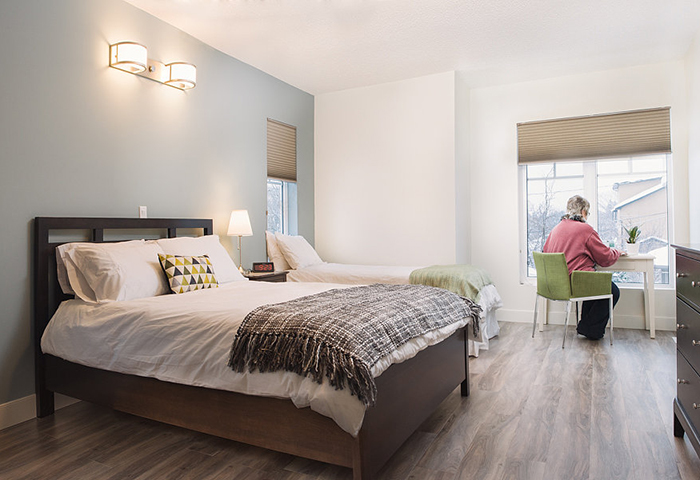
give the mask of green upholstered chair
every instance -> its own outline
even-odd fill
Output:
[[[579,317],[578,302],[590,300],[608,299],[610,307],[609,323],[610,327],[610,343],[613,344],[613,298],[611,289],[612,273],[606,272],[575,271],[569,276],[566,260],[563,253],[547,253],[533,252],[533,256],[537,273],[537,293],[534,312],[532,337],[534,338],[537,322],[539,298],[541,297],[547,300],[567,302],[564,335],[562,345],[564,349],[572,301],[576,304],[576,319],[578,325]]]

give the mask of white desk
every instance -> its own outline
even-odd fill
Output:
[[[629,256],[621,256],[616,263],[609,267],[603,267],[597,266],[596,269],[600,271],[618,271],[641,272],[644,274],[644,302],[645,326],[650,332],[650,338],[655,338],[655,314],[654,269],[654,256],[649,254],[640,254]]]

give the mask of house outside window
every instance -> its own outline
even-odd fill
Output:
[[[661,154],[636,157],[592,160],[577,162],[536,163],[520,167],[524,185],[526,217],[525,226],[525,244],[521,250],[526,256],[522,260],[525,264],[526,277],[535,278],[536,274],[532,256],[532,251],[541,251],[548,235],[564,214],[567,199],[576,194],[584,196],[592,204],[588,221],[598,232],[603,242],[621,250],[625,249],[626,229],[637,225],[642,233],[639,242],[640,253],[652,254],[655,258],[655,284],[669,284],[669,249],[672,213],[669,195],[669,179],[670,155]],[[613,278],[616,283],[627,284],[643,284],[642,272],[616,272]]]

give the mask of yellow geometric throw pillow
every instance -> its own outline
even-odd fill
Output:
[[[159,253],[158,256],[162,267],[168,279],[172,292],[177,294],[200,289],[213,288],[218,288],[218,283],[214,274],[214,269],[207,255],[199,256],[183,256]]]

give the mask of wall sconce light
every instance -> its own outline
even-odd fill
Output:
[[[132,42],[123,42],[110,46],[110,66],[131,73],[136,73],[143,72],[147,67],[147,50],[145,46]]]
[[[196,84],[196,68],[194,65],[182,62],[177,62],[166,65],[167,80],[163,83],[184,90],[194,88]]]
[[[196,87],[196,69],[195,65],[183,62],[175,62],[167,64],[148,58],[146,47],[134,42],[121,42],[110,45],[110,66],[114,68],[134,74],[183,90],[187,90]]]

